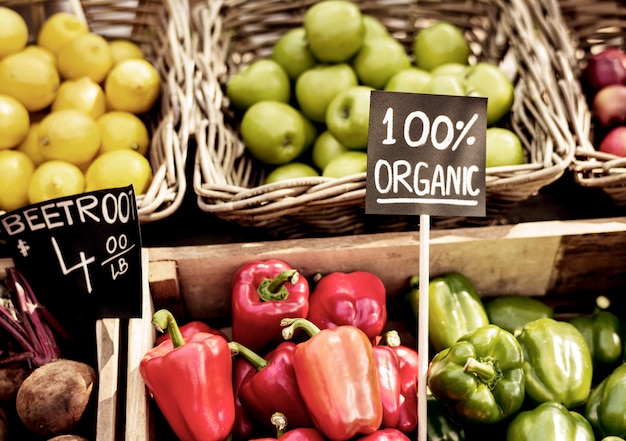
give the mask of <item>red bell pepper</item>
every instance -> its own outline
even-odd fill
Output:
[[[387,346],[394,351],[399,361],[401,388],[400,386],[401,403],[399,411],[399,417],[398,424],[394,427],[405,433],[410,433],[417,427],[418,421],[418,411],[417,392],[419,361],[418,353],[415,349],[401,344],[399,334],[394,330],[386,332],[381,343]]]
[[[401,399],[401,389],[400,366],[398,357],[393,349],[387,346],[375,345],[373,349],[383,409],[383,417],[381,426],[385,428],[394,428],[398,425],[400,417]]]
[[[233,439],[239,441],[247,441],[254,437],[257,430],[257,426],[254,420],[239,398],[239,392],[242,384],[248,374],[256,372],[256,368],[244,358],[237,358],[233,360],[233,388],[235,404],[235,419],[232,434]]]
[[[205,332],[213,334],[217,334],[223,336],[226,340],[227,337],[222,331],[214,329],[210,326],[204,322],[200,321],[191,321],[179,327],[181,333],[184,339],[192,334],[198,332]],[[164,333],[157,337],[156,345],[161,343],[166,340],[170,339],[169,333]]]
[[[305,277],[299,277],[299,273],[285,262],[277,259],[269,259],[264,261],[253,261],[241,266],[236,272],[232,281],[231,305],[232,309],[232,336],[233,340],[256,352],[260,353],[270,349],[282,341],[280,321],[284,317],[306,317],[309,310],[309,285]]]
[[[227,439],[231,432],[234,422],[234,398],[232,384],[232,357],[228,343],[223,337],[212,334],[200,332],[195,333],[184,340],[172,314],[166,310],[158,310],[153,317],[153,324],[159,329],[168,329],[171,338],[147,352],[140,361],[139,371],[147,387],[167,421],[179,439],[183,441],[221,441]]]
[[[364,271],[357,271],[352,273],[333,272],[321,278],[310,296],[308,319],[321,329],[332,328],[343,325],[351,325],[359,328],[372,340],[381,333],[386,323],[387,316],[386,301],[386,290],[381,279],[374,274]]]
[[[358,438],[358,440],[363,441],[409,441],[410,439],[401,431],[397,429],[391,428],[386,428],[377,431],[369,435]]]
[[[383,411],[372,345],[366,334],[355,326],[345,325],[330,329],[321,330],[310,321],[300,318],[285,318],[283,322],[283,338],[290,340],[298,329],[304,329],[310,338],[298,344],[294,353],[293,364],[299,389],[317,429],[332,441],[347,440],[358,434],[368,434],[377,430],[382,423]]]
[[[280,412],[287,420],[291,428],[310,427],[314,426],[298,387],[293,364],[293,358],[296,346],[293,342],[283,341],[264,358],[242,345],[235,343],[239,355],[248,360],[255,369],[246,376],[239,391],[239,397],[244,406],[257,421],[268,427],[273,428],[272,415],[276,412]]]

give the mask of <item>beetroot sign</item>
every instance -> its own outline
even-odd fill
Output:
[[[485,178],[486,110],[487,98],[378,91],[371,92],[368,144],[367,152],[368,156],[366,186],[366,214],[421,215],[481,217],[486,215]]]

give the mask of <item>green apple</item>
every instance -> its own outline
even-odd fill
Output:
[[[433,75],[455,75],[464,76],[469,66],[470,65],[458,63],[444,63],[444,64],[437,66],[429,72]]]
[[[324,122],[327,108],[331,100],[341,91],[349,88],[358,84],[358,79],[356,74],[351,65],[344,63],[336,64],[324,64],[318,65],[302,73],[295,82],[295,94],[298,105],[302,113],[314,122]]]
[[[443,21],[439,21],[420,30],[416,36],[413,43],[413,48],[414,62],[416,66],[429,71],[440,65],[447,63],[453,63],[468,64],[470,50],[468,42],[460,28],[450,23]]]
[[[416,93],[424,93],[427,84],[430,80],[432,76],[430,72],[416,67],[409,67],[398,72],[391,77],[385,86],[383,90],[390,91]]]
[[[367,168],[367,153],[363,151],[347,151],[332,159],[323,170],[322,175],[325,177],[340,178],[360,173],[366,172]]]
[[[448,74],[444,75],[433,75],[425,87],[425,93],[441,95],[467,96],[469,91],[468,86],[464,78],[460,76],[452,74]]]
[[[521,141],[518,135],[509,129],[497,127],[489,127],[486,131],[486,168],[492,167],[518,165],[525,163],[525,156]]]
[[[377,89],[383,89],[387,82],[394,74],[411,66],[411,60],[403,45],[397,39],[390,37],[367,38],[352,60],[352,64],[361,84]]]
[[[313,164],[321,170],[323,170],[330,161],[335,157],[349,150],[335,138],[330,131],[326,130],[319,134],[314,143],[312,149],[311,157]]]
[[[377,17],[367,14],[363,14],[363,20],[365,27],[365,39],[371,38],[384,37],[390,37],[389,32],[383,23]]]
[[[317,170],[308,164],[300,162],[289,162],[289,163],[277,166],[267,176],[265,180],[265,184],[275,183],[287,180],[294,179],[319,176],[319,174]]]
[[[304,116],[296,109],[288,104],[276,101],[261,101],[249,107],[243,115],[240,126],[240,133],[244,144],[252,156],[267,164],[278,165],[290,162],[300,155],[305,150],[308,137]]]
[[[228,97],[233,105],[238,108],[244,110],[248,108],[256,102],[269,100],[283,102],[289,102],[291,95],[291,85],[290,78],[280,64],[271,59],[258,59],[233,75],[228,82],[226,91]]]
[[[305,31],[303,27],[298,27],[289,30],[281,36],[272,49],[272,59],[282,66],[287,73],[291,80],[297,79],[300,74],[318,64],[318,60],[314,56],[308,46]]]
[[[514,87],[512,82],[498,66],[485,62],[480,62],[467,68],[465,79],[469,86],[473,90],[474,95],[488,98],[487,109],[487,125],[493,125],[509,112],[512,106],[514,98]]]
[[[366,149],[368,142],[370,99],[372,88],[364,85],[358,85],[345,90],[336,95],[330,103],[327,110],[326,117],[326,124],[328,129],[339,142],[351,149]]]
[[[316,3],[309,7],[305,13],[303,24],[311,51],[318,60],[328,63],[338,63],[348,61],[360,48],[365,38],[365,27],[362,13],[356,4],[347,0],[324,0]]]

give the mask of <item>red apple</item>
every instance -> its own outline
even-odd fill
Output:
[[[589,97],[593,97],[599,90],[608,85],[615,84],[626,84],[626,53],[618,48],[606,48],[600,52],[589,57],[586,64],[581,73],[581,80],[584,88]]]
[[[604,127],[611,127],[626,124],[626,85],[620,84],[616,84],[603,87],[597,92],[592,103],[592,113],[598,123]]]
[[[604,137],[599,146],[598,150],[602,152],[607,153],[613,154],[617,156],[626,157],[626,126],[620,126],[614,128]]]

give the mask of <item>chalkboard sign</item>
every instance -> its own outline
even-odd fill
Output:
[[[0,229],[10,251],[16,268],[24,275],[41,303],[47,307],[60,320],[89,320],[108,317],[129,318],[140,317],[142,292],[141,241],[134,190],[132,186],[92,192],[46,201],[9,212],[0,217]]]
[[[366,214],[431,215],[480,217],[486,214],[485,180],[486,98],[379,91],[371,91],[368,145],[367,151],[366,206]]]

